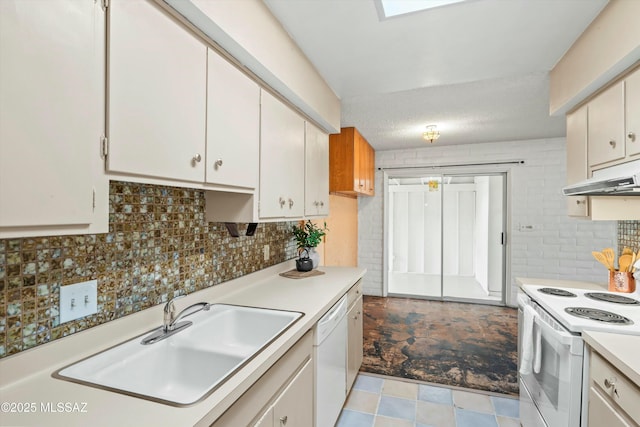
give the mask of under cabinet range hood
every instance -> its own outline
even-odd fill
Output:
[[[562,189],[563,194],[567,196],[588,195],[630,196],[635,195],[640,196],[640,160],[634,161],[606,168],[593,172],[593,177],[589,179],[567,186]]]

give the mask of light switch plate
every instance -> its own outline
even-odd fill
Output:
[[[97,313],[97,280],[89,280],[91,281],[82,282],[70,285],[60,286],[60,305],[59,309],[60,317],[60,324]]]

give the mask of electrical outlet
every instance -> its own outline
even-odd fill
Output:
[[[263,255],[264,261],[268,261],[270,258],[270,246],[268,245],[264,245],[263,248]]]
[[[60,317],[60,324],[97,313],[97,280],[91,280],[70,285],[60,286],[60,305],[59,309]]]

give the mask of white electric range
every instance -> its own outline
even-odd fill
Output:
[[[519,367],[521,407],[521,422],[524,427],[586,427],[587,396],[589,359],[581,335],[586,330],[635,335],[640,335],[640,295],[580,289],[547,287],[535,285],[524,285],[518,296],[519,320]]]

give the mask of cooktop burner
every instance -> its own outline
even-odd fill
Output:
[[[553,288],[541,288],[537,291],[546,294],[563,297],[577,297],[577,295],[573,293],[563,289]]]
[[[621,325],[632,325],[633,321],[623,316],[603,310],[583,307],[569,307],[564,310],[571,315],[584,318],[598,321],[610,324]]]
[[[588,293],[583,294],[589,298],[600,301],[629,305],[640,305],[640,301],[632,298],[620,295],[614,294],[603,293],[593,292]]]

